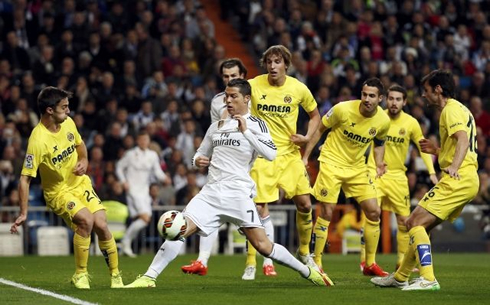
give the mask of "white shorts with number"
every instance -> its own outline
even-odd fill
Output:
[[[130,216],[132,218],[136,217],[142,214],[152,215],[151,198],[148,191],[145,193],[128,193],[126,197]]]
[[[251,188],[235,186],[231,186],[227,184],[214,183],[205,185],[201,191],[192,199],[183,211],[184,216],[192,220],[200,230],[199,234],[207,236],[220,227],[222,223],[229,222],[234,224],[240,228],[245,227],[263,227],[253,199],[255,191]]]

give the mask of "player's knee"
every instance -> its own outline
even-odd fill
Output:
[[[365,211],[366,219],[367,217],[370,221],[374,221],[375,222],[380,220],[380,208],[378,207],[376,208],[370,209],[367,211]]]
[[[92,230],[94,226],[94,218],[92,217],[85,217],[77,219],[76,224],[77,226],[79,231],[85,232],[89,234]]]

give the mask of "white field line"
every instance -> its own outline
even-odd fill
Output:
[[[0,283],[18,288],[34,292],[40,294],[48,296],[68,302],[73,304],[88,305],[97,305],[97,303],[92,303],[68,296],[59,294],[49,291],[37,288],[33,288],[22,284],[11,281],[1,278],[0,279]]]

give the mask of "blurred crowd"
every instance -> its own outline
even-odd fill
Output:
[[[28,135],[39,120],[36,103],[37,94],[46,84],[73,91],[74,97],[70,101],[71,113],[89,150],[89,173],[100,199],[126,201],[123,188],[115,176],[115,164],[125,151],[135,145],[136,131],[146,129],[151,136],[153,149],[160,155],[162,169],[172,178],[172,185],[153,184],[150,190],[155,205],[186,204],[199,190],[206,181],[206,171],[192,169],[191,159],[210,123],[209,107],[212,97],[224,88],[217,68],[228,52],[215,38],[219,33],[199,0],[128,0],[124,1],[70,0],[5,0],[0,3],[0,159],[1,204],[7,206],[18,205],[17,181],[21,171]],[[474,0],[348,0],[220,0],[221,18],[230,22],[242,36],[243,42],[258,56],[272,44],[283,44],[293,52],[293,64],[287,73],[306,83],[316,98],[322,116],[337,102],[359,98],[362,82],[369,77],[378,76],[387,87],[395,82],[408,89],[408,103],[405,110],[419,121],[426,137],[436,138],[438,134],[438,111],[428,108],[421,96],[419,80],[432,69],[441,68],[452,70],[459,88],[458,99],[469,107],[475,117],[478,128],[478,144],[481,190],[473,204],[488,205],[490,201],[490,113],[490,2]],[[411,195],[415,203],[432,186],[415,151],[407,157]],[[301,113],[298,123],[299,132],[305,132],[307,115]],[[31,204],[42,203],[42,196],[33,187]]]

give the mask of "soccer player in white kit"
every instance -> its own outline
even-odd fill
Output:
[[[182,266],[181,269],[184,273],[191,274],[195,274],[203,276],[207,274],[208,268],[207,264],[211,254],[214,243],[217,241],[219,231],[217,230],[208,236],[200,236],[199,253],[197,260],[191,262],[191,264]],[[247,69],[239,58],[230,58],[222,62],[219,70],[225,87],[232,79],[245,79],[247,75]],[[212,123],[216,122],[228,114],[226,110],[225,96],[225,92],[223,91],[214,96],[211,102],[210,113]]]
[[[249,174],[250,168],[259,154],[268,160],[273,160],[276,155],[276,149],[266,124],[262,119],[249,115],[248,106],[251,96],[251,87],[247,80],[236,79],[229,82],[225,91],[225,98],[228,112],[231,118],[218,121],[211,125],[193,159],[194,165],[200,167],[209,166],[208,181],[201,191],[189,203],[183,213],[187,221],[187,229],[182,239],[175,241],[168,240],[163,243],[145,274],[124,287],[129,288],[137,288],[156,287],[156,279],[165,268],[178,254],[184,243],[184,238],[194,233],[206,236],[217,230],[223,222],[229,222],[239,226],[251,243],[261,254],[297,271],[304,277],[316,285],[323,286],[334,285],[327,275],[303,264],[292,255],[283,246],[271,242],[266,235],[264,228],[261,222],[253,199],[256,187]]]
[[[129,226],[122,240],[122,250],[124,254],[130,257],[136,257],[131,247],[132,241],[137,237],[138,233],[150,223],[152,214],[151,199],[149,192],[150,185],[153,177],[164,183],[170,183],[170,179],[162,170],[160,164],[160,160],[156,152],[149,149],[150,137],[146,131],[140,131],[137,137],[137,146],[127,151],[121,159],[116,163],[116,174],[118,178],[123,184],[126,194],[128,208],[130,216],[133,220]]]

